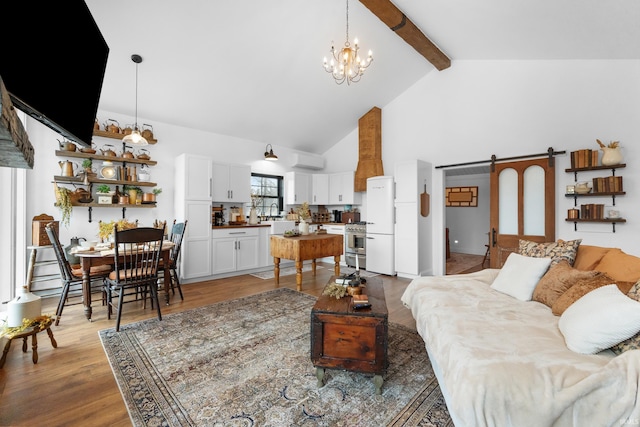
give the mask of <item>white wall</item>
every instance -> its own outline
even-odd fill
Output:
[[[640,109],[640,60],[600,61],[578,60],[574,61],[454,61],[448,70],[430,73],[388,105],[382,106],[383,164],[388,171],[400,160],[418,158],[431,162],[433,166],[487,160],[494,154],[499,158],[545,152],[548,147],[569,152],[581,148],[598,148],[595,139],[620,141],[628,168],[620,170],[627,195],[615,201],[628,222],[618,226],[615,235],[608,224],[580,224],[576,233],[572,223],[565,222],[566,210],[574,204],[563,196],[565,185],[573,182],[573,175],[563,173],[570,165],[569,156],[557,158],[556,238],[569,239],[582,238],[585,244],[619,247],[632,254],[640,255],[640,244],[635,237],[640,231],[640,222],[634,213],[640,210],[640,198],[636,197],[640,176],[640,155],[639,151],[640,125],[637,116]],[[444,207],[434,210],[433,230],[434,248],[441,247],[442,251],[434,250],[434,272],[438,274],[437,265],[444,269]],[[434,183],[433,206],[443,206],[442,192],[437,191],[438,185],[444,186],[443,169],[435,169],[433,175]],[[348,137],[327,152],[330,161],[354,142]],[[599,203],[609,203],[610,199],[603,198]]]

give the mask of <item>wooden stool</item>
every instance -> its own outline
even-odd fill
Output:
[[[27,340],[30,335],[32,338],[32,359],[34,364],[36,364],[38,360],[37,347],[37,334],[42,331],[46,330],[49,337],[54,348],[57,348],[57,343],[50,328],[53,320],[49,317],[49,321],[30,327],[23,331],[8,334],[4,336],[8,341],[4,348],[2,356],[0,359],[0,368],[3,367],[12,342],[14,339],[23,338],[22,351],[26,353],[27,351]]]

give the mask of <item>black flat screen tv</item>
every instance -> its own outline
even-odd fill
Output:
[[[108,57],[109,49],[84,0],[19,0],[2,2],[0,13],[3,17],[2,24],[3,42],[0,51],[0,75],[15,107],[33,117],[66,138],[85,146],[90,145]]]

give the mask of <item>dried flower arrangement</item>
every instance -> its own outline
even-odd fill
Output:
[[[297,210],[297,214],[298,214],[300,220],[304,220],[305,221],[311,217],[309,206],[308,202],[304,201],[302,204]]]
[[[131,222],[125,219],[120,219],[122,220],[106,222],[100,221],[99,226],[98,237],[104,242],[108,241],[108,240],[113,234],[114,226],[117,224],[118,230],[122,230],[129,229],[137,227],[137,221]]]

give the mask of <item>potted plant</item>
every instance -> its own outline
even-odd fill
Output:
[[[73,209],[71,197],[71,191],[68,189],[63,187],[59,187],[54,183],[56,198],[56,204],[60,210],[62,214],[61,223],[68,227],[70,223],[70,219]]]
[[[136,204],[137,196],[138,194],[142,194],[142,191],[140,187],[136,186],[128,185],[123,186],[123,191],[129,195],[129,204]]]
[[[106,184],[101,184],[96,188],[96,192],[98,196],[98,204],[113,204],[113,195],[115,192],[111,190],[110,186]]]
[[[156,196],[163,192],[161,188],[155,188],[149,193],[143,193],[143,197],[142,201],[145,202],[151,203],[156,202]]]
[[[86,174],[93,174],[92,167],[92,159],[86,159],[82,161],[82,166]]]

